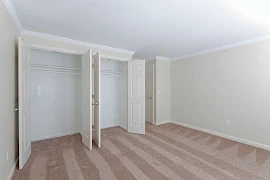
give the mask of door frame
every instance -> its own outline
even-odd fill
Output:
[[[145,62],[145,67],[150,64],[152,64],[153,68],[153,88],[152,86],[153,90],[153,95],[152,97],[153,105],[152,109],[153,107],[153,115],[151,124],[155,125],[156,123],[156,61],[154,60],[150,60]],[[147,68],[145,68],[145,71],[147,71]],[[147,72],[144,73],[147,74]]]

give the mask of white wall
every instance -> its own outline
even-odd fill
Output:
[[[101,117],[101,128],[105,128],[117,126],[119,125],[120,113],[120,82],[121,74],[117,73],[120,72],[120,62],[111,60],[103,59],[101,61],[101,98],[100,102],[101,114],[100,119]]]
[[[179,122],[217,132],[258,143],[270,146],[270,113],[269,109],[270,105],[270,40],[260,42],[251,44],[211,53],[185,59],[171,62],[171,119]],[[228,126],[225,125],[225,120],[230,120],[232,125]]]
[[[118,61],[105,59],[101,59],[101,87],[100,94],[101,92],[100,106],[101,116],[100,114],[101,128],[115,127],[120,125],[126,127],[127,123],[127,63],[125,62]]]
[[[170,95],[171,82],[170,79],[170,61],[162,60],[158,60],[157,58],[155,67],[156,67],[155,71],[156,81],[156,123],[159,124],[163,122],[168,121],[171,119],[171,114],[170,116],[171,110],[170,112],[171,105],[170,100],[171,102]]]
[[[7,179],[18,156],[18,120],[17,115],[15,115],[14,109],[17,99],[17,49],[16,36],[19,36],[19,33],[16,28],[13,22],[5,8],[2,1],[0,1],[0,38],[1,36],[0,45],[0,81],[1,85],[0,92],[0,152],[0,179],[5,180]],[[7,161],[7,151],[9,148],[9,158]]]
[[[54,137],[64,135],[80,132],[81,114],[81,82],[80,78],[81,60],[81,56],[36,50],[31,50],[30,57],[32,68],[31,72],[32,74],[31,80],[32,86],[32,97],[31,111],[32,115],[31,126],[31,131],[32,141],[40,140]],[[47,65],[52,66],[73,68],[77,68],[79,70],[65,70],[65,72],[61,69],[56,69],[48,68]]]

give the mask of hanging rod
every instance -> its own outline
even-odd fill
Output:
[[[34,64],[31,64],[31,67],[35,68],[39,68],[52,69],[67,70],[75,70],[80,71],[80,68],[70,67],[57,66],[49,65]]]
[[[72,74],[79,75],[82,73],[78,72],[66,71],[61,71],[53,70],[45,69],[31,68],[31,71],[36,72],[42,72],[53,73],[68,74]]]
[[[31,64],[31,70],[35,71],[50,72],[60,73],[77,74],[81,74],[81,70],[80,68],[68,67],[57,66],[47,65],[35,64]],[[101,75],[110,75],[114,76],[121,77],[122,72],[110,70],[107,70],[101,69]],[[91,72],[94,74],[94,71]]]

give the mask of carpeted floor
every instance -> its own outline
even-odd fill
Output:
[[[146,135],[129,134],[124,130],[118,127],[102,130],[102,149],[95,148],[90,152],[82,145],[80,135],[74,135],[35,142],[32,145],[32,155],[23,169],[15,172],[12,180],[86,180],[90,179],[123,180],[131,180],[135,179],[144,180],[182,179],[187,180],[199,180],[197,179],[212,180],[216,179],[225,180],[234,180],[238,179],[249,180],[253,180],[270,179],[270,152],[257,148],[186,128],[178,125],[170,124],[155,126],[148,124],[146,126]]]

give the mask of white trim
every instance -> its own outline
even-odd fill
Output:
[[[118,127],[120,125],[109,125],[107,126],[101,127],[101,129],[105,129],[109,128]]]
[[[179,125],[196,130],[204,132],[210,134],[218,136],[224,138],[228,139],[241,143],[249,145],[260,148],[270,151],[270,146],[251,141],[236,137],[228,135],[221,133],[206,129],[190,125],[176,121],[172,121],[170,122],[178,125]]]
[[[135,52],[124,50],[116,48],[106,46],[95,44],[79,41],[71,39],[58,36],[51,35],[43,33],[36,32],[30,31],[26,31],[27,30],[23,31],[23,33],[24,36],[28,36],[37,37],[45,39],[52,40],[65,43],[82,46],[91,48],[92,49],[97,49],[106,51],[110,51],[119,53],[126,54],[132,56],[133,56]]]
[[[246,45],[270,39],[270,34],[268,35],[259,37],[251,39],[238,42],[231,44],[218,47],[201,51],[199,52],[189,54],[177,57],[171,59],[172,61],[186,59],[184,58],[188,58],[201,55],[218,51],[223,50],[240,46],[245,45]]]
[[[13,165],[7,178],[7,180],[11,180],[13,176],[17,166],[18,161],[18,157],[15,161],[15,163]]]
[[[167,121],[157,122],[154,124],[158,126],[159,125],[170,123],[172,123],[172,121],[171,120],[165,120]]]
[[[102,52],[101,54],[101,58],[104,59],[113,60],[126,62],[133,59],[132,58],[132,57],[130,59],[118,57],[112,56],[102,55]],[[134,55],[129,55],[132,56],[133,56]]]
[[[81,55],[86,52],[79,51],[75,51],[67,49],[59,48],[48,46],[36,44],[35,44],[28,45],[29,48],[34,49],[46,51],[62,53],[67,54],[77,55]],[[123,58],[110,56],[102,55],[101,53],[101,58],[104,59],[112,60],[123,61],[128,61],[128,59],[127,58]]]
[[[64,136],[76,134],[79,134],[81,132],[73,131],[72,132],[62,133],[59,134],[46,136],[35,138],[31,140],[33,142],[42,140],[54,138]]]
[[[9,0],[2,0],[3,3],[14,23],[20,34],[23,32],[23,28],[17,14],[11,1]]]
[[[120,127],[124,129],[124,130],[128,130],[126,129],[128,128],[122,125],[117,125]]]
[[[158,56],[156,56],[156,60],[169,61],[171,61],[171,59],[169,58]]]
[[[32,45],[27,46],[32,49],[42,50],[44,51],[48,51],[61,53],[70,54],[77,55],[81,55],[85,52],[75,51],[69,50],[67,49],[57,48],[49,46],[40,45],[36,44],[32,44]]]

